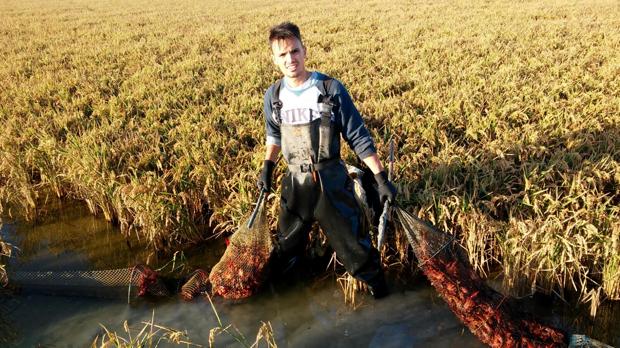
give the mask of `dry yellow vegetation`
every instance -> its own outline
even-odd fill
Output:
[[[395,174],[404,204],[447,231],[459,234],[479,272],[484,273],[493,265],[502,265],[508,284],[524,284],[549,291],[575,291],[594,304],[605,298],[620,299],[620,77],[620,8],[617,1],[320,1],[314,2],[218,1],[1,1],[0,6],[0,198],[4,214],[17,212],[33,217],[49,195],[85,200],[92,210],[119,224],[124,232],[139,234],[160,250],[199,240],[214,231],[231,231],[249,209],[256,194],[255,182],[264,154],[263,92],[279,76],[270,61],[266,36],[269,26],[288,19],[300,24],[309,53],[308,65],[342,80],[349,89],[384,155],[390,135],[399,140]],[[346,160],[356,162],[352,152],[346,151]]]

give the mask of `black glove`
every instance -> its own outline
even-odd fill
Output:
[[[397,191],[393,184],[388,180],[388,177],[385,171],[381,171],[380,173],[374,175],[375,180],[378,185],[378,191],[380,200],[382,205],[387,201],[391,204],[395,203],[396,195]]]
[[[257,183],[259,189],[269,192],[271,191],[272,180],[272,176],[275,166],[275,162],[269,160],[265,160],[260,176]]]

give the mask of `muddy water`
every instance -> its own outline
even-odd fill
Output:
[[[213,300],[223,325],[233,324],[252,344],[261,322],[270,322],[278,347],[420,347],[432,345],[436,347],[483,347],[453,315],[429,285],[422,282],[407,286],[392,283],[393,293],[388,297],[377,302],[367,295],[357,295],[358,308],[354,309],[344,304],[342,292],[333,277],[323,279],[293,280],[270,284],[257,296],[239,303],[233,303],[220,299]],[[122,324],[126,320],[136,333],[154,314],[155,322],[167,327],[186,330],[191,342],[208,346],[209,331],[218,325],[216,316],[209,302],[202,298],[189,303],[173,298],[157,301],[137,299],[128,304],[126,299],[104,299],[23,294],[0,301],[1,314],[10,325],[17,337],[7,346],[24,347],[42,346],[65,347],[87,347],[102,331],[100,324],[126,337]],[[72,208],[59,213],[56,218],[33,225],[4,224],[0,231],[2,238],[20,247],[19,255],[12,260],[11,268],[26,270],[79,270],[121,268],[144,262],[148,256],[135,240],[127,241],[107,223],[91,216],[84,209]],[[565,326],[576,318],[564,317],[550,307],[541,314],[557,324]],[[216,340],[216,346],[242,346],[230,336],[221,333]],[[207,267],[216,262],[218,255],[202,256],[189,262]]]
[[[79,206],[72,206],[67,209],[60,208],[54,217],[47,217],[35,224],[19,223],[4,223],[0,232],[0,236],[6,241],[18,247],[15,257],[11,258],[10,263],[13,269],[26,270],[78,270],[120,268],[135,264],[146,256],[145,248],[139,248],[139,241],[134,238],[127,240],[110,224],[103,220],[90,215],[85,207]]]
[[[448,310],[426,289],[394,294],[384,301],[378,302],[371,301],[354,311],[344,306],[340,291],[327,283],[319,288],[295,287],[263,294],[242,304],[233,304],[215,299],[215,305],[223,323],[235,325],[252,343],[257,332],[260,321],[270,321],[279,347],[349,347],[353,346],[398,347],[425,346],[431,344],[441,347],[478,347],[482,346],[450,315]],[[173,328],[185,329],[193,342],[208,345],[209,329],[217,326],[216,318],[208,302],[202,299],[189,303],[174,301],[128,305],[120,301],[108,301],[79,298],[29,296],[22,299],[13,313],[15,326],[22,334],[14,344],[20,347],[32,347],[38,344],[68,347],[85,347],[101,330],[99,323],[120,333],[124,332],[121,323],[127,319],[131,325],[150,320],[153,310],[156,323]],[[232,338],[224,334],[217,337],[216,346],[238,346]]]

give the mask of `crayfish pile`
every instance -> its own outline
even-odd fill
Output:
[[[188,280],[182,288],[181,293],[182,298],[189,301],[199,294],[207,291],[210,284],[212,294],[235,300],[246,298],[256,293],[261,287],[265,279],[273,246],[269,229],[266,220],[265,207],[260,198],[257,208],[250,218],[227,240],[227,248],[218,263],[211,269],[210,273],[199,269],[189,276]]]
[[[542,324],[532,319],[524,319],[522,314],[517,313],[509,308],[504,296],[496,292],[486,285],[471,268],[457,260],[450,261],[437,258],[428,260],[421,268],[433,286],[439,293],[457,317],[483,342],[493,347],[561,347],[566,346],[566,334],[559,330]]]
[[[240,299],[248,297],[252,295],[260,288],[264,281],[270,254],[270,250],[267,250],[259,245],[236,245],[231,242],[221,260],[212,270],[209,276],[213,293],[228,299]]]
[[[426,224],[398,207],[397,214],[422,270],[433,286],[445,301],[456,316],[484,343],[492,347],[566,347],[568,340],[567,334],[560,330],[543,324],[510,307],[506,297],[489,287],[473,270],[463,249],[458,246],[456,242],[443,233]]]
[[[131,278],[130,282],[136,281],[138,289],[138,296],[144,296],[148,294],[156,296],[169,296],[168,290],[161,280],[156,272],[147,266],[139,264],[134,267],[131,272]]]
[[[273,247],[270,232],[266,220],[264,206],[261,205],[256,219],[252,225],[244,224],[230,237],[227,248],[219,262],[214,266],[209,275],[209,279],[213,293],[228,299],[240,299],[248,297],[257,292],[265,280],[269,261]]]

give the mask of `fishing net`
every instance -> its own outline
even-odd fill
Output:
[[[50,295],[95,297],[104,298],[122,298],[127,296],[132,297],[149,295],[156,296],[169,296],[169,292],[155,271],[144,265],[139,265],[129,268],[106,270],[80,271],[18,271],[9,273],[9,284],[13,285],[19,289],[31,293],[38,293]]]
[[[208,290],[209,278],[209,273],[201,269],[198,269],[191,273],[184,284],[181,288],[180,295],[183,300],[189,301],[198,295]]]
[[[240,299],[248,297],[257,292],[266,278],[267,267],[273,247],[262,197],[262,194],[255,211],[247,223],[245,223],[230,237],[228,245],[221,259],[212,269],[209,276],[213,293],[228,299]]]
[[[441,232],[400,208],[396,206],[395,210],[409,242],[423,272],[457,317],[483,342],[493,347],[565,347],[568,343],[567,334],[560,330],[543,324],[511,307],[506,297],[489,287],[473,270],[469,263],[466,252],[455,241],[453,237]]]

